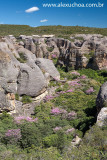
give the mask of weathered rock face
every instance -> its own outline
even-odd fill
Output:
[[[98,112],[102,109],[100,108],[107,107],[107,82],[105,82],[101,87],[98,94],[96,102],[98,113],[100,113]]]
[[[36,47],[32,39],[26,39],[24,43],[25,48],[29,50],[33,53],[35,54],[36,50]]]
[[[5,109],[9,110],[9,103],[7,99],[4,91],[3,88],[0,87],[0,108],[1,112]]]
[[[107,82],[105,82],[101,87],[97,97],[96,103],[97,109],[97,115],[98,113],[97,120],[97,125],[101,127],[105,125],[107,125]]]
[[[20,67],[20,69],[17,79],[17,93],[20,95],[26,95],[34,97],[39,95],[43,92],[45,91],[46,84],[44,76],[42,73],[42,71],[37,67],[39,66],[35,66],[35,68],[33,69],[28,66],[24,64],[23,66],[23,63]]]
[[[97,125],[101,127],[106,126],[107,126],[107,107],[103,107],[105,108],[102,108],[97,117]]]
[[[15,92],[16,92],[17,88],[17,80],[18,72],[19,68],[16,68],[16,66],[11,60],[11,58],[9,54],[4,52],[0,52],[0,76],[1,80],[0,83],[1,81],[0,86],[1,84],[2,88],[4,88],[7,93],[10,92],[10,93]]]
[[[53,62],[50,60],[49,59],[37,58],[36,61],[36,63],[43,72],[45,72],[49,73],[49,75],[53,78],[60,79],[60,77],[59,73],[55,67],[54,66]]]
[[[15,100],[15,94],[17,93],[20,97],[20,98],[24,95],[30,96],[34,98],[42,94],[43,96],[46,91],[47,87],[47,83],[49,83],[49,76],[53,76],[53,74],[59,78],[61,77],[53,64],[51,60],[40,58],[40,65],[36,65],[37,60],[35,55],[35,51],[34,48],[28,48],[32,46],[34,47],[34,43],[30,40],[30,46],[29,47],[29,42],[26,42],[26,48],[16,42],[14,38],[10,39],[8,38],[10,37],[5,37],[0,43],[0,112],[4,111],[5,110],[11,113],[20,114],[20,111],[25,111],[24,107],[27,107],[22,104],[22,102],[18,101]],[[29,107],[33,107],[29,110],[35,109],[34,108],[35,102],[34,105],[33,105]],[[45,70],[43,74],[42,70],[42,66]],[[48,76],[46,75],[49,74]]]
[[[107,48],[103,45],[98,45],[96,48],[95,53],[93,57],[93,68],[96,69],[100,69],[101,70],[102,69],[107,70]]]
[[[43,37],[45,38],[38,36],[40,37],[28,36],[20,36],[19,38],[22,40],[24,40],[24,47],[26,48],[36,55],[37,58],[44,58],[51,59],[53,55],[57,57],[58,57],[57,65],[64,66],[68,69],[68,67],[71,67],[75,69],[83,68],[102,69],[106,69],[107,71],[107,37],[103,37],[102,35],[94,34],[95,35],[87,34],[77,34],[79,35],[75,35],[75,37],[72,37],[70,38],[74,40],[74,42],[61,38],[49,38]]]

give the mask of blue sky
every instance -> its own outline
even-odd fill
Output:
[[[32,26],[51,25],[59,25],[76,26],[74,25],[93,27],[103,27],[107,28],[107,0],[1,0],[0,5],[0,24],[23,24]],[[102,8],[43,8],[42,4],[45,3],[61,3],[59,2],[68,3],[75,3],[73,2],[80,3],[96,3],[101,2],[99,3],[104,3],[104,7]],[[33,7],[37,7],[36,9],[34,8],[33,9],[36,10],[37,8],[37,11],[31,12]],[[30,12],[24,12],[27,10]],[[30,9],[31,7],[31,10],[29,11],[28,9]]]

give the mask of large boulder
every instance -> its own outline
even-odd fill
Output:
[[[42,93],[45,89],[46,85],[46,81],[44,76],[42,72],[38,66],[35,63],[30,55],[26,58],[29,58],[29,63],[19,63],[17,60],[15,61],[12,60],[8,53],[2,52],[0,52],[0,71],[1,69],[0,75],[0,79],[1,85],[7,93],[19,93],[17,94],[22,95],[37,96]],[[30,52],[29,50],[28,53]],[[36,60],[35,58],[34,60]]]
[[[46,44],[42,43],[43,44],[37,44],[36,47],[36,53],[35,54],[37,58],[48,58],[49,54],[47,50],[47,48]]]
[[[107,107],[107,82],[105,82],[101,87],[98,94],[96,102],[97,108],[98,113],[100,113],[98,112],[102,109],[100,108]]]
[[[10,55],[7,53],[0,51],[0,80],[1,84],[0,85],[4,88],[7,93],[9,92],[13,92],[16,93],[17,91],[17,78],[19,70],[18,66],[17,68],[16,65],[16,61],[14,65],[13,61],[11,59]]]
[[[33,53],[35,54],[36,50],[36,46],[33,41],[32,39],[26,39],[24,42],[24,44],[25,48],[29,50]]]
[[[46,73],[46,72],[50,74],[49,75],[53,78],[60,79],[60,75],[56,68],[54,66],[53,62],[50,60],[49,59],[37,58],[36,61],[36,63],[42,71]]]
[[[46,88],[46,81],[44,75],[43,76],[42,72],[39,67],[35,65],[35,69],[34,67],[33,69],[29,67],[29,66],[25,64],[21,64],[20,67],[19,75],[18,76],[17,81],[18,83],[17,87],[17,91],[19,95],[26,95],[34,97],[39,95],[45,91],[46,90],[45,86]]]
[[[107,107],[103,107],[105,108],[102,108],[97,117],[97,125],[101,127],[106,126],[107,126]]]
[[[36,104],[34,99],[40,96],[40,97],[45,95],[46,97],[47,90],[46,92],[47,87],[47,83],[49,83],[50,77],[60,78],[59,73],[52,62],[53,61],[51,61],[47,59],[36,59],[35,52],[32,48],[32,46],[35,47],[31,37],[24,37],[24,41],[26,41],[26,48],[24,48],[24,46],[19,44],[18,42],[13,40],[13,38],[6,37],[2,40],[1,38],[0,45],[0,112],[1,112],[5,110],[11,113],[16,115],[20,114],[23,115],[26,109],[26,105],[22,105],[24,104],[20,101],[22,99],[23,95],[31,96],[32,100],[33,98],[34,100],[31,105],[28,106],[27,111],[27,113],[29,109],[29,114],[30,114]],[[19,96],[19,100],[17,102],[15,99],[15,94]],[[39,61],[39,65],[36,64],[37,61]],[[45,74],[43,73],[43,69],[45,70]],[[28,41],[25,40],[28,39]]]
[[[1,86],[0,88],[0,111],[2,112],[4,110],[9,110],[9,103],[7,98],[5,94],[5,92]]]
[[[97,125],[101,127],[102,127],[106,125],[107,127],[107,82],[105,82],[101,87],[98,94],[96,102],[97,110]]]
[[[96,48],[95,53],[93,59],[93,69],[106,70],[107,70],[107,49],[104,45],[100,44],[102,45],[97,45]]]
[[[32,68],[35,68],[36,64],[35,66],[36,57],[35,54],[32,53],[32,52],[21,46],[17,46],[16,48],[20,58],[22,57],[20,56],[22,56],[26,63],[26,64]]]

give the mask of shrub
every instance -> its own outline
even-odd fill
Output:
[[[23,148],[27,148],[32,146],[32,145],[36,146],[40,146],[41,142],[42,142],[42,138],[41,134],[38,129],[35,125],[34,123],[22,123],[20,126],[22,136],[21,140],[20,144],[21,142],[21,147]]]
[[[15,95],[15,98],[18,102],[19,100],[19,96],[17,92]]]
[[[97,71],[90,69],[81,69],[83,70],[78,70],[78,71],[81,75],[85,74],[84,75],[88,76],[88,78],[91,78],[96,80],[103,84],[107,79],[105,78],[107,77],[104,77],[104,71]],[[101,74],[102,72],[103,74]]]
[[[21,139],[21,133],[20,129],[12,129],[8,130],[5,134],[5,137],[6,143],[10,143],[14,144],[19,140]]]
[[[33,102],[32,101],[31,97],[26,95],[25,95],[23,96],[22,97],[22,101],[24,104],[29,103]]]
[[[47,47],[47,49],[50,53],[51,52],[55,49],[52,47]]]
[[[15,117],[14,119],[17,124],[19,123],[19,124],[23,121],[33,122],[37,122],[38,120],[38,118],[34,118],[34,119],[28,116],[29,117],[23,116],[18,116],[20,117]]]
[[[85,91],[87,93],[85,94],[90,94],[94,92],[94,91],[93,87],[90,87],[89,89]]]
[[[17,60],[21,63],[26,63],[27,59],[25,55],[23,54],[25,53],[19,53],[20,58],[17,58]]]
[[[55,146],[56,148],[57,144],[57,140],[58,138],[57,134],[54,134],[50,135],[44,138],[43,142],[45,146],[46,147]]]

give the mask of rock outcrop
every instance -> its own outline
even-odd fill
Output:
[[[103,107],[105,108],[102,108],[97,117],[97,125],[101,127],[106,126],[107,126],[107,107]]]
[[[15,42],[15,38],[13,38],[5,37],[0,43],[0,112],[5,111],[5,110],[11,113],[21,114],[20,113],[20,111],[24,110],[23,108],[27,106],[22,103],[23,102],[17,101],[15,99],[15,94],[17,94],[21,100],[24,95],[29,96],[33,99],[41,95],[47,96],[45,95],[47,88],[47,83],[48,85],[50,79],[55,76],[56,77],[60,79],[60,77],[59,73],[51,60],[42,58],[38,59],[36,57],[34,48],[34,44],[31,40],[30,42],[30,46],[26,41],[26,45],[25,49],[23,44],[22,46],[22,43],[17,43],[17,39]],[[32,110],[33,107],[34,109],[35,103],[29,106],[32,107],[28,110]],[[39,64],[36,63],[39,62]],[[44,73],[43,71],[44,68]],[[48,78],[48,83],[47,81]]]
[[[22,41],[18,43],[20,44],[30,51],[35,54],[37,58],[43,58],[52,59],[53,56],[58,58],[57,65],[64,66],[68,69],[70,67],[75,69],[84,68],[101,69],[99,70],[103,69],[107,70],[107,37],[103,37],[102,35],[96,34],[93,35],[89,34],[79,34],[71,37],[71,41],[62,38],[58,38],[52,37],[53,38],[48,37],[44,37],[24,36],[20,36],[19,38],[21,41],[22,39],[24,44],[23,46]],[[73,40],[75,42],[70,42]]]
[[[95,53],[93,57],[93,64],[92,65],[94,66],[91,66],[95,69],[100,69],[98,70],[104,69],[102,70],[107,70],[107,47],[103,46],[105,45],[99,44],[101,45],[96,45],[96,48]]]
[[[97,125],[101,127],[105,125],[107,125],[107,82],[105,82],[101,87],[97,97],[96,103],[97,109],[97,115],[98,113],[97,120]]]
[[[98,113],[100,113],[98,112],[102,109],[100,108],[107,107],[107,82],[105,82],[101,87],[98,94],[96,102]]]
[[[60,75],[56,68],[54,66],[53,62],[50,60],[49,59],[37,58],[36,61],[37,66],[39,66],[39,67],[42,71],[46,73],[46,72],[49,73],[49,74],[52,78],[60,80],[58,79],[60,79]]]

